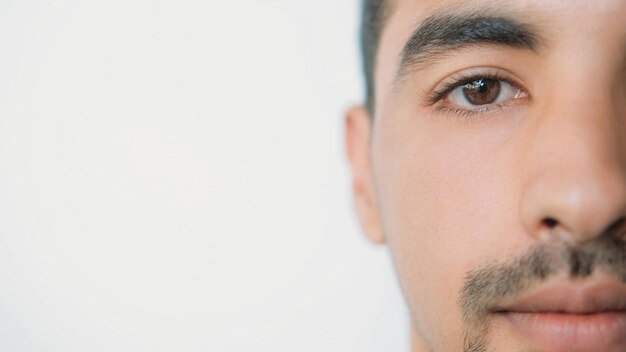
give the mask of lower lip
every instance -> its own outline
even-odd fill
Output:
[[[626,310],[616,312],[606,312],[591,314],[571,314],[548,312],[533,313],[517,312],[505,312],[500,314],[511,324],[514,331],[523,338],[529,341],[542,350],[557,352],[588,351],[601,351],[608,352],[617,351],[621,352],[626,351]]]

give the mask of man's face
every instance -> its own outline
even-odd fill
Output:
[[[379,48],[375,76],[375,115],[370,122],[364,109],[351,109],[347,119],[347,143],[354,176],[353,180],[357,208],[365,231],[372,240],[389,244],[401,284],[412,316],[414,351],[626,351],[626,254],[624,217],[626,213],[626,0],[472,0],[466,1],[392,0]]]

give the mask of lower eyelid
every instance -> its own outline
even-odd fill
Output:
[[[462,120],[467,119],[481,119],[484,117],[486,118],[492,114],[500,112],[506,110],[511,107],[513,107],[508,104],[504,103],[505,104],[494,104],[487,107],[480,108],[476,109],[461,109],[446,107],[444,106],[436,108],[436,113],[439,114],[451,115],[455,119],[457,118]]]
[[[519,92],[516,96],[516,98],[510,98],[498,103],[495,103],[474,108],[451,107],[443,105],[436,107],[435,112],[450,115],[457,115],[453,117],[456,118],[462,119],[479,118],[477,116],[495,113],[511,108],[517,105],[521,104],[529,98],[529,94],[522,90],[513,86],[511,86]]]

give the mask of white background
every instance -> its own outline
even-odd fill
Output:
[[[0,351],[408,351],[408,326],[404,307],[386,249],[370,245],[360,233],[351,206],[348,171],[343,152],[343,110],[363,97],[357,44],[358,0],[250,0],[228,1],[206,0],[56,0],[0,0]]]

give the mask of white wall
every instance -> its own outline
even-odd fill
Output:
[[[0,0],[0,351],[407,351],[408,331],[404,308],[386,249],[368,244],[361,235],[352,212],[347,170],[342,149],[342,110],[360,100],[362,91],[357,46],[358,0],[250,0],[236,1],[198,0],[56,0]]]

